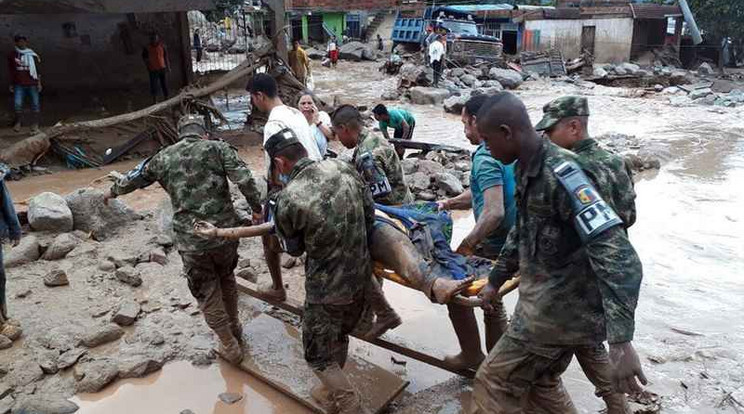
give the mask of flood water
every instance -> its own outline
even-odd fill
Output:
[[[633,135],[661,150],[667,160],[660,171],[641,175],[636,182],[638,218],[629,235],[644,264],[644,279],[636,319],[635,344],[650,382],[648,389],[662,396],[664,412],[679,413],[738,412],[724,397],[729,393],[744,392],[744,299],[744,238],[744,190],[744,110],[740,109],[712,112],[709,107],[671,108],[661,99],[626,98],[621,90],[598,87],[592,90],[559,85],[548,88],[528,87],[521,94],[536,123],[543,104],[564,93],[588,94],[591,109],[590,130],[592,134],[619,132]],[[154,412],[177,412],[188,407],[198,413],[289,413],[305,411],[262,383],[221,363],[202,370],[179,361],[144,379],[122,381],[94,396],[77,397],[83,413]],[[458,347],[444,307],[433,305],[417,292],[389,283],[384,286],[391,302],[402,315],[405,323],[387,338],[440,356],[457,351]],[[376,103],[383,90],[395,87],[394,81],[376,72],[376,65],[341,63],[336,71],[315,70],[315,79],[319,94],[331,101],[335,95],[343,102]],[[468,147],[458,116],[444,114],[440,107],[404,105],[418,118],[414,139]],[[410,380],[409,392],[419,391],[452,378],[450,373],[409,360],[404,368],[391,362],[391,353],[356,341],[351,351]],[[47,175],[9,184],[17,200],[45,190],[60,191],[64,185],[69,191],[104,173],[73,170],[60,179]],[[593,394],[592,387],[575,365],[565,376],[566,385],[582,413],[597,412],[603,405]],[[216,395],[227,389],[243,391],[247,398],[229,408],[217,402]],[[455,244],[469,231],[473,222],[471,213],[457,214]],[[517,294],[507,296],[507,308],[513,308]]]

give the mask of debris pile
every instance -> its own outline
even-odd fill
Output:
[[[406,181],[417,201],[433,201],[456,196],[464,192],[470,185],[470,177],[471,161],[470,156],[467,152],[453,153],[442,151],[432,151],[413,158],[406,158],[401,162]]]
[[[683,85],[675,86],[664,89],[663,93],[673,95],[669,99],[670,105],[677,107],[696,105],[731,107],[731,108],[744,105],[744,86],[740,89],[719,88],[715,82],[699,82],[691,85]],[[728,90],[728,92],[723,91]]]

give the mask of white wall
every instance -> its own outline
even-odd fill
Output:
[[[525,25],[525,30],[540,30],[540,49],[557,48],[561,50],[567,60],[579,57],[581,50],[581,35],[583,26],[595,26],[595,62],[600,63],[610,62],[615,63],[629,61],[633,34],[633,20],[629,18],[607,18],[609,19],[563,20],[526,20]]]

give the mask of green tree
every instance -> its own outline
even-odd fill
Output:
[[[704,34],[704,38],[710,42],[716,42],[725,37],[731,37],[740,42],[744,37],[744,0],[689,0],[689,4],[695,18],[698,26]]]

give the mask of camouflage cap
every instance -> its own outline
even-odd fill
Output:
[[[192,114],[188,114],[181,117],[178,122],[177,128],[179,139],[182,139],[188,137],[193,137],[200,138],[207,133],[204,117],[200,115]]]
[[[586,98],[574,96],[565,96],[556,99],[546,104],[543,108],[544,115],[541,121],[534,128],[539,131],[549,129],[564,118],[582,116],[589,116],[588,102]]]
[[[269,138],[264,145],[264,149],[272,160],[279,153],[290,146],[297,144],[301,144],[294,131],[289,128],[285,128],[269,137]]]

